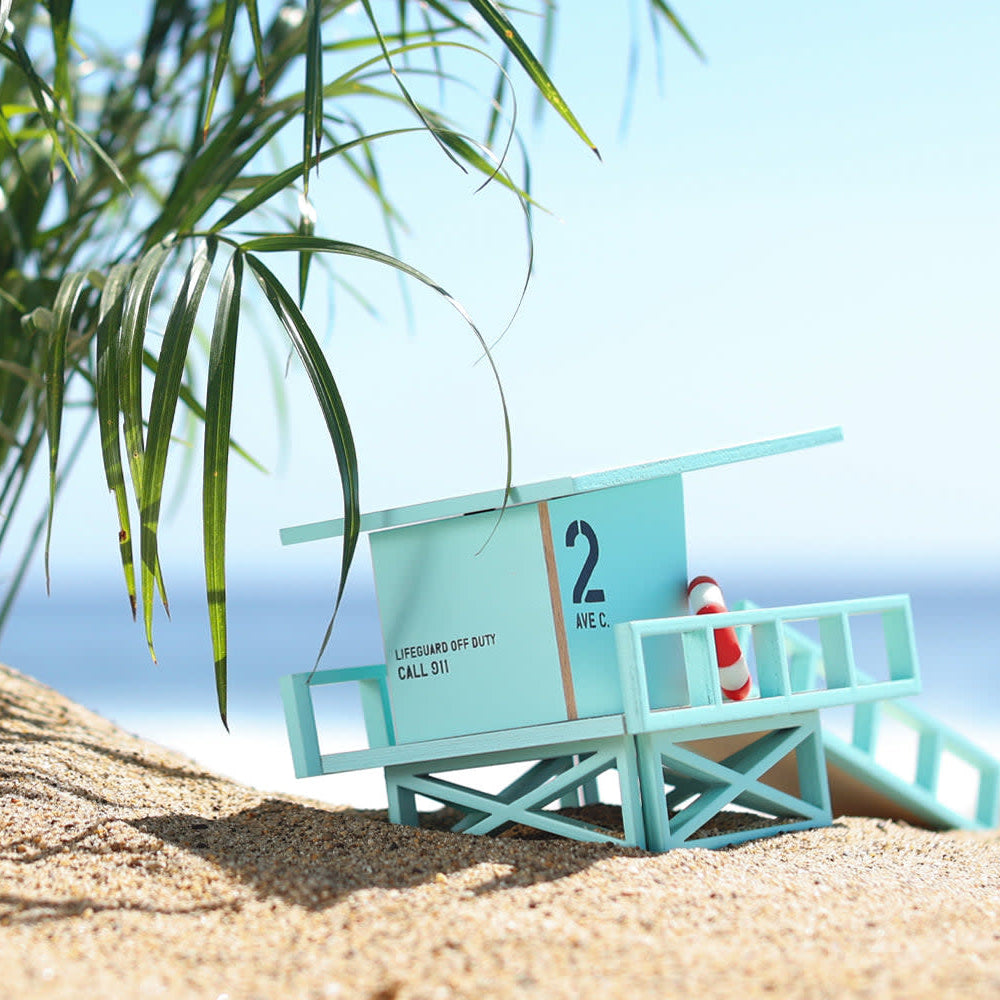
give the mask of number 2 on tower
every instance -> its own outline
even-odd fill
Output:
[[[573,589],[572,599],[574,604],[585,603],[597,603],[605,601],[605,594],[603,589],[586,589],[598,560],[599,552],[598,538],[591,525],[586,520],[574,520],[567,528],[565,543],[567,547],[574,547],[578,536],[582,535],[589,544],[589,551]]]

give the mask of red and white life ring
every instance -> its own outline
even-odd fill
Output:
[[[736,701],[744,700],[749,695],[751,688],[751,676],[733,627],[714,629],[714,637],[722,691],[726,698]],[[697,615],[727,612],[721,589],[713,578],[704,575],[693,578],[688,586],[688,599],[691,612]]]

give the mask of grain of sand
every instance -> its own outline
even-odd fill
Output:
[[[677,850],[661,855],[550,838],[476,837],[390,826],[384,815],[269,795],[205,772],[191,761],[134,737],[17,672],[0,667],[2,809],[0,813],[0,998],[283,998],[413,998],[804,997],[1000,998],[1000,836],[928,832],[888,821],[841,817],[830,828],[775,837],[725,851]]]

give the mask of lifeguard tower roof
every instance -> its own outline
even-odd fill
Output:
[[[841,427],[829,427],[824,429],[698,453],[694,453],[618,469],[554,479],[511,487],[506,507],[537,503],[614,487],[806,449],[843,440]],[[360,528],[364,532],[498,510],[504,505],[504,489],[488,491],[373,512],[363,515]],[[284,528],[280,532],[281,544],[288,545],[341,536],[344,529],[343,519],[339,518]]]

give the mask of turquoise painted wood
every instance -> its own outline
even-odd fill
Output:
[[[671,476],[510,508],[498,523],[492,512],[373,532],[370,538],[396,737],[399,743],[621,713],[621,691],[614,665],[614,624],[632,619],[683,613],[687,573],[680,477]],[[671,673],[664,672],[650,693],[655,704],[667,704],[681,695],[670,687]]]
[[[762,731],[759,723],[744,721],[639,734],[636,740],[645,815],[647,848],[662,852],[677,847],[725,847],[769,834],[813,828],[831,824],[832,818],[818,711],[802,713],[769,717]],[[713,832],[712,825],[729,806],[739,806],[760,816],[762,827]],[[768,784],[763,776],[785,758],[792,758],[798,776],[798,795]],[[750,737],[744,746],[720,760],[700,752],[701,744],[738,736]],[[698,742],[698,750],[689,745]]]
[[[687,567],[681,473],[811,447],[841,439],[839,428],[830,429],[600,473],[515,487],[501,516],[502,493],[478,494],[365,515],[361,529],[369,531],[383,642],[393,741],[399,744],[622,713],[622,691],[615,667],[614,626],[620,622],[684,614]],[[647,686],[653,707],[676,705],[684,696],[680,671],[662,670],[649,678]],[[341,520],[284,530],[282,540],[287,544],[341,533]],[[667,636],[656,641],[659,660],[681,662],[681,640]]]
[[[548,503],[561,608],[576,717],[590,717],[623,711],[621,685],[614,669],[616,646],[613,628],[616,623],[650,617],[672,616],[686,612],[687,565],[682,482],[679,475],[629,482],[554,500]],[[683,694],[670,670],[662,672],[651,684],[650,697],[655,705],[673,704]],[[669,639],[660,641],[658,655],[666,662],[679,663],[680,645]]]
[[[898,803],[929,824],[939,828],[995,829],[1000,821],[1000,763],[962,734],[911,703],[878,700],[853,703],[851,740],[845,740],[831,732],[824,732],[825,753],[832,763]],[[786,626],[783,631],[788,655],[798,666],[792,683],[796,690],[808,690],[823,682],[829,671],[826,660],[829,649],[807,637],[801,630]],[[911,775],[892,769],[875,756],[879,750],[880,724],[884,716],[892,719],[902,730],[912,732],[917,746],[915,769]],[[961,761],[973,775],[976,788],[973,806],[963,813],[940,802],[938,785],[943,757],[949,754]],[[883,623],[889,655],[889,676],[902,678],[907,672],[899,647],[912,646],[912,623],[900,617]],[[873,678],[862,670],[855,671],[860,684],[872,684]],[[752,602],[741,602],[740,609],[754,609]]]
[[[616,737],[531,747],[510,751],[500,751],[387,767],[386,774],[390,821],[415,825],[417,821],[415,796],[419,795],[459,810],[464,816],[453,829],[472,834],[488,834],[518,824],[580,840],[644,847],[646,843],[643,815],[638,796],[634,741],[623,735]],[[567,799],[567,793],[588,788],[598,776],[610,770],[616,770],[623,790],[622,833],[618,834],[545,808]],[[496,794],[441,777],[442,772],[451,775],[475,768],[515,763],[530,763],[528,770]]]
[[[565,720],[567,715],[537,506],[527,505],[508,510],[488,545],[484,545],[497,519],[490,513],[372,532],[370,540],[396,733],[401,743]],[[524,697],[530,685],[531,699]]]
[[[624,734],[621,716],[611,716],[594,719],[519,728],[491,733],[447,738],[361,750],[319,754],[319,769],[312,774],[328,774],[387,767],[397,764],[420,763],[445,758],[472,756],[533,748],[575,740],[583,742]]]
[[[657,461],[630,467],[512,487],[506,503],[509,507],[621,485],[772,456],[843,441],[842,428],[832,427],[815,431]],[[362,516],[360,529],[364,532],[486,511],[499,511],[504,505],[504,490],[495,490],[369,513]],[[297,544],[343,535],[343,519],[332,519],[281,529],[280,536],[283,545]]]
[[[309,672],[286,676],[281,679],[281,693],[287,730],[290,736],[294,770],[297,778],[322,773],[319,738],[312,695],[313,689],[326,685],[357,682],[360,689],[362,709],[369,747],[389,746],[396,743],[387,686],[385,664]]]
[[[919,694],[920,679],[908,597],[892,596],[766,609],[752,609],[718,614],[622,623],[616,627],[619,667],[624,696],[626,727],[629,732],[649,732],[664,728],[763,717],[784,712],[799,712]],[[758,696],[741,702],[723,702],[719,688],[712,628],[733,627],[750,637],[750,644],[763,655],[756,668],[764,668],[765,686]],[[784,645],[773,640],[774,634],[785,636],[792,623],[815,621],[822,630],[826,622],[837,622],[837,639],[826,650],[838,667],[824,678],[814,673],[799,679],[801,685],[792,689],[791,662]],[[684,657],[682,664],[688,695],[683,704],[660,708],[649,697],[650,678],[663,669],[677,669],[674,664],[659,664],[646,648],[650,640],[666,636],[681,636]],[[888,680],[876,680],[860,673],[853,666],[854,654],[847,620],[860,615],[879,615],[884,623],[885,656],[891,664],[891,674]],[[763,641],[757,642],[757,633],[763,633]]]
[[[688,616],[621,623],[613,629],[623,707],[618,714],[382,746],[349,753],[323,754],[311,707],[304,711],[303,702],[318,685],[337,682],[340,671],[328,671],[308,683],[308,673],[285,680],[286,708],[294,755],[316,774],[370,767],[384,767],[393,822],[416,823],[416,795],[455,807],[463,815],[455,829],[473,833],[493,832],[515,822],[579,839],[598,839],[663,851],[678,846],[714,847],[830,823],[829,793],[818,712],[821,707],[879,701],[918,691],[919,681],[911,631],[898,625],[910,615],[907,598],[890,597],[772,609],[759,609],[712,616]],[[841,683],[831,686],[814,671],[793,682],[784,643],[775,643],[793,621],[845,621],[857,614],[877,614],[891,624],[884,629],[895,671],[888,680],[872,681],[860,671],[841,671]],[[774,693],[725,704],[719,696],[712,630],[724,623],[742,629],[756,645]],[[587,800],[595,778],[609,769],[618,773],[624,831],[619,835],[555,814],[550,807],[574,794]],[[472,769],[511,762],[523,762],[528,770],[499,793],[487,793],[463,776]],[[671,687],[689,692],[684,701],[658,708],[650,699],[651,680],[664,671],[677,674]],[[720,813],[733,805],[759,813],[760,827],[735,829],[720,823]],[[787,757],[798,775],[795,793],[768,783],[763,776]],[[392,731],[392,705],[371,699],[366,710],[386,716],[367,720],[370,732]],[[657,638],[683,636],[680,658],[661,659]],[[849,629],[839,629],[836,648],[844,663],[854,662]],[[720,757],[701,748],[744,737],[744,745]],[[366,668],[349,679],[369,681],[382,675],[378,668]]]

